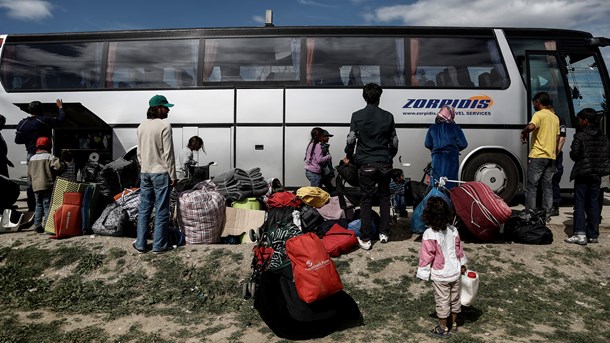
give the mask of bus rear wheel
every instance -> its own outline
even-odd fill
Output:
[[[470,181],[478,181],[486,184],[507,203],[511,201],[517,192],[519,177],[518,171],[513,161],[507,156],[503,154],[483,153],[472,158],[465,167],[463,173],[463,180]]]

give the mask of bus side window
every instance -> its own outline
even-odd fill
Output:
[[[478,77],[478,87],[481,88],[488,88],[492,86],[491,77],[489,72],[482,72]]]
[[[456,67],[457,73],[457,78],[458,82],[461,87],[469,88],[473,88],[474,84],[471,79],[467,67],[458,67],[457,69]]]

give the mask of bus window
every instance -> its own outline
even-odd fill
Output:
[[[99,74],[101,59],[102,43],[31,43],[27,44],[6,45],[3,52],[0,73],[6,91],[15,90],[79,89],[97,87],[99,83]]]
[[[109,46],[108,61],[106,72],[106,88],[174,88],[187,87],[181,82],[187,78],[184,74],[176,75],[178,70],[192,77],[195,73],[197,62],[199,40],[151,40],[149,41],[131,41],[111,42]],[[194,81],[190,79],[190,86],[195,86]]]
[[[314,86],[348,86],[359,87],[364,84],[373,82],[385,86],[404,86],[404,42],[403,38],[365,37],[316,37],[314,38],[307,38],[306,43],[307,52],[306,71],[307,85]]]
[[[568,74],[568,82],[573,103],[575,114],[585,108],[592,108],[600,112],[604,109],[602,104],[604,101],[604,91],[601,76],[597,64],[593,55],[586,53],[571,53],[565,56]]]
[[[507,87],[509,83],[495,40],[488,38],[409,38],[411,65],[411,85],[417,87],[446,88],[481,88],[502,89]]]
[[[300,38],[235,38],[205,39],[203,82],[249,82],[298,81],[300,77]]]

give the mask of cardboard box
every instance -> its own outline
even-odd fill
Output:
[[[224,228],[221,236],[223,237],[232,235],[237,237],[243,233],[246,233],[245,238],[242,242],[252,242],[249,238],[248,232],[252,229],[257,230],[264,223],[266,211],[260,210],[252,210],[228,207],[226,209],[226,219]]]

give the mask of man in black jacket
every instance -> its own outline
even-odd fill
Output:
[[[381,86],[370,82],[363,88],[363,97],[367,104],[366,107],[352,114],[349,133],[345,150],[346,156],[343,161],[347,163],[355,163],[359,168],[360,189],[362,193],[361,204],[361,235],[358,239],[361,248],[367,250],[371,249],[371,222],[372,200],[377,184],[380,201],[380,216],[379,239],[381,243],[386,243],[389,238],[390,206],[390,193],[389,186],[392,168],[392,160],[398,150],[398,142],[393,115],[389,112],[379,108],[379,103],[382,92]]]
[[[43,106],[41,102],[37,101],[31,102],[28,106],[28,113],[31,115],[21,120],[17,125],[15,140],[15,144],[25,144],[27,152],[27,159],[28,163],[30,159],[36,152],[36,142],[39,137],[52,137],[52,129],[56,125],[65,121],[66,115],[63,109],[63,101],[57,98],[56,103],[59,113],[58,117],[46,116],[43,115]],[[28,207],[29,211],[35,211],[35,205],[34,194],[30,185],[28,182],[27,197]]]
[[[603,196],[600,192],[601,177],[605,176],[610,174],[610,151],[607,137],[601,132],[595,109],[586,108],[577,113],[580,129],[576,132],[571,146],[570,157],[575,163],[569,178],[574,181],[575,204],[574,209],[574,233],[572,237],[565,239],[565,242],[583,245],[590,243],[598,243],[600,215],[598,197]]]

